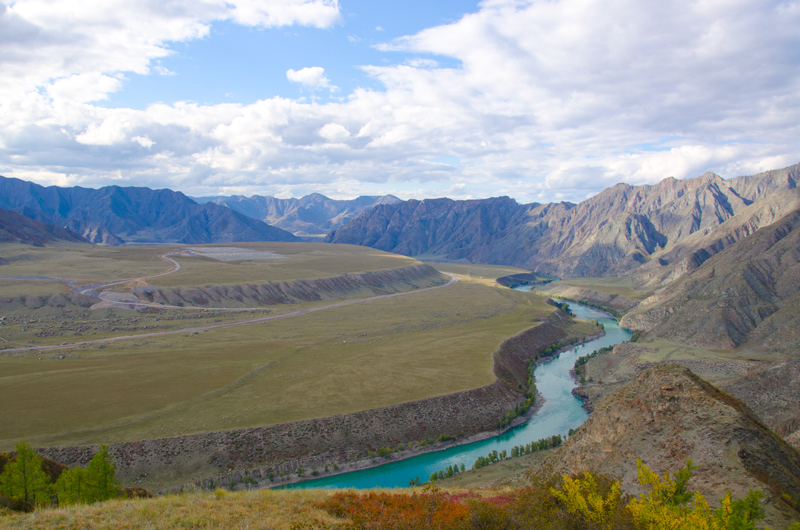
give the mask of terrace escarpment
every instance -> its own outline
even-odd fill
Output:
[[[257,284],[176,288],[168,288],[151,286],[134,288],[132,292],[140,302],[177,306],[224,307],[255,307],[264,305],[287,304],[339,299],[364,296],[375,296],[445,284],[449,279],[429,265],[419,264],[400,268],[347,274],[327,278],[272,282]]]
[[[500,418],[510,409],[517,407],[526,397],[519,383],[527,381],[529,362],[541,348],[570,336],[570,319],[561,314],[542,319],[538,325],[503,342],[493,356],[496,381],[483,387],[359,412],[258,427],[191,434],[159,439],[114,443],[109,448],[118,465],[118,474],[125,485],[138,485],[153,489],[200,481],[222,485],[248,478],[271,486],[270,476],[296,474],[301,468],[321,470],[330,466],[344,467],[383,447],[395,448],[400,445],[447,436],[467,437],[496,429]],[[42,455],[69,465],[86,465],[96,450],[96,446],[41,448]]]

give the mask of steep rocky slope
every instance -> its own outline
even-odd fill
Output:
[[[783,203],[763,208],[752,206],[763,201],[775,201],[781,194],[795,189],[800,178],[800,164],[792,167],[751,176],[725,180],[711,173],[689,180],[666,179],[653,186],[634,186],[619,184],[577,205],[567,203],[521,205],[506,197],[474,201],[428,200],[381,206],[363,213],[327,237],[327,242],[359,244],[408,255],[511,265],[561,277],[631,274],[641,269],[647,274],[641,281],[680,275],[676,265],[693,252],[695,263],[786,213],[792,205]],[[722,233],[711,236],[715,229],[750,208],[749,212]],[[688,245],[681,245],[682,241],[697,233]]]
[[[800,360],[786,360],[784,361],[758,363],[747,370],[744,374],[721,383],[719,387],[746,403],[767,425],[797,448],[800,448]]]
[[[548,457],[547,462],[557,470],[574,473],[593,470],[621,477],[625,491],[638,492],[636,461],[638,457],[652,469],[662,474],[677,471],[689,458],[697,467],[688,486],[717,503],[727,489],[740,498],[750,489],[760,489],[767,497],[768,521],[772,527],[786,528],[792,518],[797,520],[800,503],[800,453],[771,431],[744,404],[707,383],[684,367],[674,364],[656,366],[638,374],[632,382],[613,394],[603,398],[587,421],[568,442]]]
[[[668,285],[663,291],[650,297],[623,318],[621,323],[624,327],[648,331],[650,337],[662,337],[712,349],[732,349],[750,340],[767,349],[780,350],[795,350],[800,338],[800,209],[775,223],[761,229],[710,258],[697,268]]]
[[[395,204],[403,201],[391,195],[381,196],[363,196],[350,200],[334,200],[319,194],[315,193],[299,198],[281,199],[274,197],[256,195],[252,196],[206,197],[195,199],[200,203],[211,202],[225,206],[254,219],[258,219],[288,231],[300,237],[321,237],[337,229],[359,214],[382,204]]]
[[[83,237],[71,231],[49,223],[42,223],[8,210],[0,209],[0,243],[10,242],[19,243],[35,246],[42,246],[60,241],[69,242],[87,242]]]
[[[285,231],[212,203],[200,205],[180,193],[169,190],[111,186],[98,189],[45,187],[17,179],[0,177],[0,207],[14,211],[32,219],[68,227],[96,242],[109,244],[132,243],[184,243],[195,244],[238,241],[297,241],[296,237]]]

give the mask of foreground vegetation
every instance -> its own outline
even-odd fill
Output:
[[[613,478],[586,473],[579,476],[529,475],[528,486],[516,489],[488,490],[440,489],[433,485],[401,492],[393,491],[313,490],[228,492],[223,490],[200,494],[190,493],[138,500],[114,500],[95,504],[42,509],[30,514],[5,513],[0,519],[0,528],[154,528],[219,528],[322,529],[363,530],[370,529],[403,530],[419,529],[464,530],[472,529],[631,530],[659,529],[686,530],[745,530],[755,528],[755,523],[763,517],[760,492],[751,492],[743,499],[734,499],[728,494],[714,510],[702,495],[687,490],[692,464],[672,475],[658,476],[639,462],[639,481],[646,491],[637,497],[624,494],[619,483]]]

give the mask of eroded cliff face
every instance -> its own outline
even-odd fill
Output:
[[[468,436],[496,428],[498,419],[520,402],[520,395],[501,384],[496,383],[477,389],[375,409],[323,418],[243,429],[191,434],[167,438],[110,444],[109,451],[118,467],[117,474],[124,486],[135,485],[158,491],[163,488],[199,481],[223,486],[247,476],[267,486],[272,485],[268,475],[296,473],[299,468],[323,470],[336,464],[340,467],[353,463],[355,458],[366,459],[368,450],[375,452],[382,447],[396,448],[400,444],[427,439],[436,439],[441,435]],[[37,449],[42,455],[69,466],[86,465],[99,448],[95,445]]]
[[[702,380],[686,368],[676,364],[663,364],[639,373],[629,384],[601,400],[587,421],[567,443],[548,457],[547,462],[557,470],[570,473],[599,472],[621,477],[625,491],[636,493],[643,491],[638,484],[636,462],[638,457],[650,468],[662,474],[677,471],[689,458],[697,467],[688,486],[716,503],[728,489],[736,496],[744,496],[750,488],[762,490],[768,498],[771,526],[786,527],[790,517],[798,517],[796,509],[800,500],[800,453],[773,432],[743,403]]]
[[[697,268],[649,298],[622,318],[621,326],[648,331],[650,336],[661,337],[711,349],[732,349],[750,340],[756,340],[762,348],[777,350],[793,349],[800,337],[800,313],[797,309],[800,298],[800,209],[771,225],[763,228],[712,257]]]
[[[544,348],[559,341],[568,335],[562,327],[553,323],[554,318],[549,318],[535,327],[527,330],[503,342],[493,356],[494,366],[493,371],[498,380],[511,390],[521,395],[527,390],[528,370],[529,362],[536,357],[540,349]]]
[[[313,280],[300,280],[241,285],[180,288],[138,287],[132,291],[141,302],[187,307],[193,306],[206,307],[257,307],[265,305],[286,304],[324,300],[335,300],[363,296],[374,296],[445,284],[450,279],[429,265],[420,264],[407,267],[338,276]]]

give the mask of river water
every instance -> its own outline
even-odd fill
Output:
[[[534,374],[538,391],[547,399],[544,405],[530,420],[496,437],[381,465],[377,467],[302,482],[286,486],[288,488],[383,488],[408,487],[410,479],[417,477],[422,481],[427,481],[433,472],[463,463],[468,470],[472,467],[478,456],[485,456],[494,450],[510,450],[513,446],[522,445],[557,434],[567,435],[568,431],[581,425],[589,417],[581,406],[581,401],[571,395],[571,391],[576,385],[568,374],[576,359],[597,349],[627,341],[632,334],[620,328],[616,320],[609,314],[593,308],[570,302],[569,306],[576,317],[587,320],[595,319],[604,324],[606,335],[561,353],[557,358],[537,366]]]

